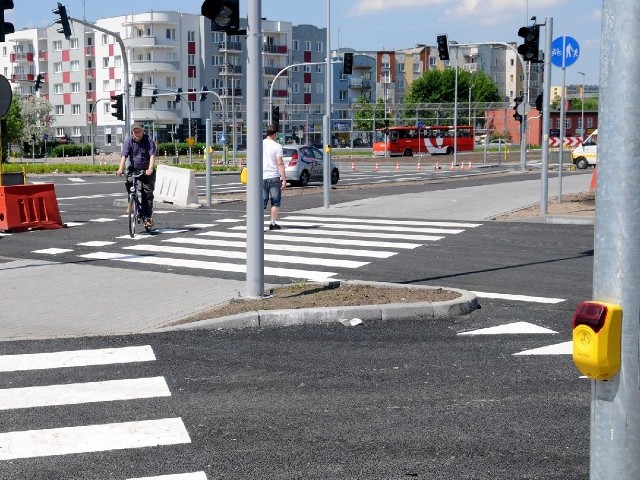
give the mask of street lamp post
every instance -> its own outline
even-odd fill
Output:
[[[578,74],[582,76],[581,105],[581,140],[585,140],[585,133],[584,112],[584,107],[585,101],[584,103],[585,93],[585,80],[586,74],[583,72],[577,72]]]

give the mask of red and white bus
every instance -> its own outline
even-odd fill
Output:
[[[474,132],[472,126],[457,126],[457,138],[454,139],[454,130],[452,126],[424,126],[421,130],[416,126],[397,126],[393,127],[377,129],[373,147],[373,156],[410,156],[423,153],[436,154],[453,154],[455,147],[459,151],[474,151]],[[454,140],[456,140],[456,145],[454,148]]]

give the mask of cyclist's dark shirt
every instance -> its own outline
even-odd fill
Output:
[[[146,170],[149,166],[151,155],[157,156],[157,148],[155,142],[145,133],[137,143],[130,134],[123,143],[121,155],[125,157],[131,156],[132,164],[132,168],[138,170]]]

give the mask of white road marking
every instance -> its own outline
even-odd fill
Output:
[[[6,236],[10,236],[11,235],[10,233],[6,233],[0,232],[0,237]]]
[[[141,250],[145,252],[154,252],[211,257],[217,257],[246,260],[246,252],[242,251],[231,251],[207,249],[203,249],[146,244],[123,247],[126,250]],[[346,268],[358,268],[368,264],[370,262],[363,262],[335,259],[326,259],[313,256],[300,257],[295,256],[264,254],[263,256],[265,261],[271,262],[290,263],[323,266]]]
[[[96,365],[104,365],[153,361],[157,360],[150,345],[141,346],[87,350],[64,351],[47,353],[4,355],[0,355],[0,372],[6,372],[76,367]]]
[[[108,222],[117,221],[117,219],[111,218],[95,218],[97,219],[92,219],[91,222],[103,223]]]
[[[200,224],[195,224],[185,225],[185,228],[208,228],[216,226],[216,224],[212,224],[198,223]]]
[[[114,197],[125,196],[127,195],[126,191],[125,193],[120,193],[100,194],[88,195],[84,195],[69,197],[63,197],[57,199],[60,201],[70,200],[87,199],[91,199],[107,197]]]
[[[0,389],[0,410],[40,407],[56,405],[65,405],[150,398],[172,396],[163,377],[153,377],[151,378],[141,378],[69,384],[64,384],[18,388]]]
[[[340,230],[344,229],[359,230],[373,230],[377,232],[384,231],[412,233],[433,234],[457,234],[465,231],[463,229],[455,229],[433,228],[425,227],[421,228],[415,227],[406,227],[394,225],[377,225],[355,224],[325,223],[321,223],[304,221],[298,222],[285,219],[280,224],[286,228],[293,228],[297,227],[310,228],[320,227]]]
[[[500,299],[518,301],[539,303],[550,304],[555,304],[567,301],[564,299],[549,297],[543,297],[520,295],[494,293],[480,292],[475,291],[471,292],[477,296],[477,297],[486,298]]]
[[[151,477],[141,477],[126,479],[129,480],[208,480],[205,472],[200,471],[200,472],[187,473],[177,474],[163,475]]]
[[[573,351],[573,342],[571,341],[566,342],[528,350],[513,354],[514,356],[535,355],[572,355]]]
[[[246,265],[242,264],[235,264],[183,259],[177,259],[164,257],[131,255],[114,253],[100,252],[96,252],[91,254],[79,255],[80,258],[85,258],[97,260],[105,260],[120,261],[153,265],[220,271],[239,273],[246,273]],[[335,272],[323,272],[271,267],[265,267],[264,270],[265,275],[319,281],[326,281],[338,274]]]
[[[71,227],[75,227],[85,225],[85,222],[64,222],[65,225],[70,228]]]
[[[239,219],[222,219],[216,221],[219,223],[238,223],[243,222],[246,220],[243,218]]]
[[[558,332],[526,322],[515,322],[507,324],[475,330],[458,333],[458,335],[491,335],[514,334],[554,334]]]
[[[373,258],[388,258],[397,254],[396,252],[371,250],[360,250],[324,247],[313,247],[313,252],[318,254],[339,255]],[[211,240],[199,238],[176,237],[162,241],[171,243],[226,247],[239,248],[246,248],[246,242],[240,241]],[[286,245],[286,251],[308,253],[310,248],[307,245]],[[274,250],[283,251],[283,246],[281,244],[264,243],[265,250]]]
[[[74,250],[70,249],[52,248],[47,248],[49,249],[44,249],[32,251],[32,253],[46,254],[55,255],[68,252],[72,252]]]
[[[444,227],[473,228],[483,225],[479,223],[449,222],[431,221],[392,220],[378,219],[349,218],[343,217],[305,216],[289,215],[282,219],[285,220],[312,221],[343,223],[360,223],[365,224],[388,225],[417,226],[431,226]]]
[[[95,247],[99,247],[111,245],[115,244],[117,242],[107,241],[88,241],[90,242],[85,242],[76,244],[76,245],[81,246]]]
[[[293,235],[297,235],[301,233],[308,235],[322,235],[330,237],[330,240],[324,240],[328,243],[334,243],[335,236],[360,237],[383,239],[397,239],[417,241],[435,241],[443,239],[444,236],[410,234],[411,235],[383,233],[346,231],[336,230],[327,230],[319,228],[299,229],[286,227]],[[270,231],[268,235],[275,235],[280,236],[282,231]],[[231,227],[231,230],[246,230],[245,226]],[[379,244],[381,242],[375,242]]]
[[[72,182],[80,182],[84,183],[86,181],[80,178],[73,177],[69,177],[68,180]]]
[[[168,418],[164,419],[59,428],[39,430],[19,431],[0,434],[0,460],[72,454],[149,447],[190,443],[190,438],[184,424],[180,418]]]
[[[158,210],[154,210],[153,213],[155,215],[160,215],[172,213],[175,213],[175,211],[171,210],[162,210],[156,209]]]
[[[302,243],[341,245],[388,248],[407,249],[414,249],[424,245],[421,243],[391,242],[359,240],[332,238],[331,239],[301,236],[294,234],[293,232],[289,235],[280,231],[276,235],[272,230],[265,240],[269,240],[271,236],[273,240],[289,242]],[[227,231],[223,232],[210,231],[195,234],[197,235],[226,238],[237,238],[246,239],[246,233],[231,232]]]

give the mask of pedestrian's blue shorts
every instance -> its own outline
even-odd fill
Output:
[[[263,181],[263,205],[266,210],[270,198],[272,207],[280,207],[281,201],[281,180],[279,176],[275,178],[265,179]]]

